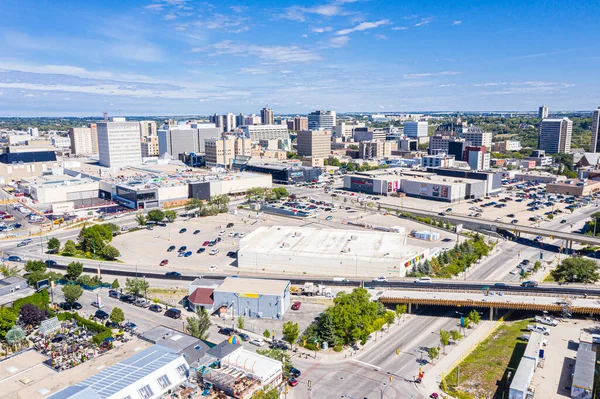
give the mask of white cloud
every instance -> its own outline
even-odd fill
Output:
[[[382,40],[386,40],[389,38],[385,35],[381,34],[379,34],[375,35],[376,38]]]
[[[397,27],[393,27],[392,30],[397,31],[409,30],[408,29],[410,28],[403,26],[399,26]]]
[[[350,39],[348,36],[341,36],[337,37],[334,37],[329,40],[329,47],[338,48],[339,48],[343,47],[347,45]]]
[[[441,72],[419,73],[405,74],[404,73],[403,78],[418,78],[427,77],[446,76],[451,76],[460,74],[460,72],[452,71],[441,71]]]
[[[460,20],[454,20],[452,23],[453,26],[457,26],[462,24],[462,21]]]
[[[352,28],[346,29],[341,30],[336,33],[338,35],[347,35],[354,32],[358,31],[362,31],[375,28],[386,25],[390,23],[390,21],[386,19],[385,19],[373,22],[363,22],[359,24]]]
[[[240,13],[245,11],[249,8],[246,6],[230,6],[229,8],[235,12],[238,13]]]
[[[177,16],[175,14],[171,13],[167,14],[162,18],[165,20],[169,21],[177,19]]]
[[[305,38],[309,37],[308,36],[307,34],[304,34],[300,37]]]
[[[247,68],[241,68],[239,71],[240,73],[245,74],[258,75],[269,74],[271,71],[267,69],[257,68],[245,67]]]
[[[431,23],[434,19],[433,17],[427,17],[425,18],[421,18],[421,20],[414,25],[416,27],[425,26]]]
[[[333,30],[333,28],[329,26],[325,26],[327,27],[321,27],[313,28],[312,31],[316,33],[321,33],[328,32]]]
[[[296,46],[268,46],[238,43],[229,40],[225,40],[211,45],[209,48],[195,48],[191,50],[194,52],[200,52],[210,50],[214,51],[209,56],[223,55],[242,56],[240,57],[254,56],[259,58],[277,63],[307,62],[321,60],[321,56],[313,51]]]
[[[26,94],[22,96],[28,98],[33,97],[37,97],[37,95],[30,93]]]
[[[345,4],[352,3],[356,1],[339,0],[330,3],[308,7],[300,6],[296,5],[286,8],[284,14],[280,15],[283,18],[302,22],[306,20],[306,14],[314,14],[325,17],[330,17],[348,15],[352,14],[342,7]]]

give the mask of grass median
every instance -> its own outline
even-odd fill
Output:
[[[506,392],[505,397],[508,397],[507,375],[509,371],[514,373],[524,353],[527,343],[519,339],[531,320],[527,318],[519,321],[507,321],[495,331],[486,339],[454,369],[446,377],[446,383],[449,393],[461,399],[481,397],[502,397],[502,391]]]

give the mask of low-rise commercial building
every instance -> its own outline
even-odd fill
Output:
[[[378,275],[404,277],[413,265],[430,257],[428,250],[405,244],[405,232],[400,228],[398,233],[390,233],[371,230],[351,230],[304,228],[300,229],[288,226],[273,226],[269,227],[261,227],[240,240],[240,248],[238,254],[238,268],[248,270],[264,270],[277,273],[286,272],[298,274],[302,273],[335,276],[347,276],[358,277]]]
[[[458,137],[462,138],[470,142],[472,146],[484,147],[491,148],[492,142],[492,133],[490,132],[476,131],[472,131],[475,129],[463,129],[459,132]],[[474,130],[479,130],[478,128]]]
[[[284,184],[293,184],[307,182],[317,181],[322,173],[321,168],[303,166],[293,163],[249,163],[239,167],[243,170],[251,172],[263,173],[271,175],[273,183]]]
[[[588,180],[585,181],[576,179],[574,180],[567,180],[563,182],[547,183],[546,186],[546,192],[549,194],[558,194],[575,196],[580,197],[584,197],[600,192],[600,181]]]
[[[454,156],[450,156],[443,154],[437,155],[429,155],[421,157],[421,166],[424,168],[431,167],[435,168],[444,167],[453,167],[455,159]]]
[[[596,365],[596,352],[591,343],[580,342],[578,348],[575,366],[573,372],[571,388],[571,399],[593,399],[594,384],[594,380]]]
[[[510,140],[505,140],[503,141],[493,142],[492,145],[492,151],[504,153],[511,151],[518,151],[522,149],[522,147],[520,141]]]
[[[404,123],[404,133],[407,137],[411,138],[424,137],[428,136],[428,121],[408,121]]]
[[[241,316],[257,318],[282,318],[290,306],[291,296],[290,288],[291,282],[283,280],[276,280],[254,279],[233,277],[229,277],[224,280],[222,284],[214,290],[214,296],[215,310],[222,314],[230,314],[236,317]]]
[[[260,173],[240,172],[242,173],[234,173],[223,176],[207,176],[201,180],[193,180],[188,183],[189,191],[188,198],[195,198],[203,200],[207,200],[214,196],[223,194],[228,195],[240,195],[245,193],[251,188],[256,187],[260,187],[269,189],[272,188],[272,176]]]
[[[51,169],[59,166],[55,151],[50,151],[46,148],[10,147],[6,147],[0,157],[0,177],[6,181],[12,181],[32,177],[40,176]]]

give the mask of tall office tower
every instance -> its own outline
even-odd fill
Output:
[[[308,130],[308,119],[309,118],[305,117],[296,116],[294,119],[294,126],[293,130],[297,131]]]
[[[242,128],[244,135],[244,137],[248,138],[253,142],[257,142],[262,139],[289,139],[289,132],[286,125],[249,125],[240,127]]]
[[[158,146],[159,156],[167,153],[177,160],[179,155],[185,153],[192,153],[205,154],[205,140],[211,138],[217,138],[221,136],[221,130],[212,123],[194,123],[190,125],[182,125],[167,126],[163,129],[158,129]]]
[[[334,126],[336,126],[336,111],[324,111],[320,110],[312,112],[308,116],[308,129],[310,130],[329,129],[333,129]]]
[[[592,122],[592,128],[591,139],[590,152],[600,152],[600,107],[593,111]]]
[[[155,121],[141,121],[139,122],[140,126],[140,138],[142,138],[150,136],[156,136],[157,134],[157,125]]]
[[[32,127],[28,128],[28,135],[30,135],[32,137],[37,137],[39,136],[39,132],[38,128],[30,128]]]
[[[72,154],[77,155],[90,154],[94,154],[94,146],[93,141],[91,128],[81,127],[77,128],[69,128],[69,135],[71,146]]]
[[[87,126],[90,128],[92,137],[92,153],[96,154],[99,152],[98,147],[98,141],[97,124],[95,123],[91,123]]]
[[[272,109],[268,108],[263,108],[261,111],[261,123],[265,125],[273,125],[274,123],[274,113]]]
[[[297,151],[299,156],[308,156],[322,158],[330,157],[331,149],[331,131],[315,130],[309,130],[307,131],[299,131],[297,134]]]
[[[224,131],[226,132],[230,132],[236,129],[237,126],[236,121],[236,117],[235,115],[231,113],[227,113],[226,115],[223,115],[224,127]]]
[[[428,137],[428,121],[405,121],[404,124],[404,134],[408,137],[412,138],[423,137]]]
[[[470,142],[474,146],[484,146],[488,148],[491,148],[493,134],[490,132],[477,131],[473,131],[473,129],[460,129],[462,130],[458,133],[458,137],[462,138]]]
[[[544,105],[540,107],[539,106],[538,114],[538,118],[543,119],[548,118],[548,107]]]
[[[210,117],[210,122],[214,124],[218,128],[220,128],[220,131],[223,132],[225,127],[224,124],[224,119],[222,115],[215,114]]]
[[[142,158],[153,157],[158,157],[159,153],[158,137],[156,136],[147,136],[142,139],[141,143],[141,150]]]
[[[118,167],[137,166],[142,165],[140,139],[140,131],[139,122],[127,122],[125,118],[113,118],[112,122],[103,121],[97,123],[99,158],[99,165],[107,167]]]
[[[464,155],[463,161],[468,162],[470,168],[475,171],[486,170],[490,169],[490,153],[486,151],[486,147],[480,146],[467,146]]]
[[[245,115],[242,113],[240,113],[240,114],[236,116],[236,124],[237,126],[241,126],[245,125]]]
[[[251,156],[251,144],[248,139],[231,136],[207,139],[205,144],[206,146],[206,154],[205,156],[206,166],[210,167],[215,166],[230,167],[237,156]]]
[[[566,153],[570,153],[571,146],[572,122],[569,118],[565,117],[563,118],[549,118],[543,119],[539,127],[538,144],[538,149],[545,150],[546,154]]]

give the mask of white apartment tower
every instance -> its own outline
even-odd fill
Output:
[[[538,116],[541,120],[542,119],[548,118],[548,107],[544,105],[540,107],[539,108],[538,112]]]
[[[237,120],[235,115],[231,113],[227,113],[227,114],[223,116],[224,126],[224,131],[226,132],[230,132],[235,130],[237,126]]]
[[[320,111],[311,112],[308,116],[308,130],[318,130],[327,129],[332,130],[336,125],[336,111],[326,111],[318,110]]]
[[[69,128],[69,135],[71,146],[72,153],[75,155],[90,154],[96,153],[96,150],[93,139],[92,130],[91,128],[83,127],[77,128]]]
[[[571,147],[572,122],[569,118],[565,117],[563,118],[551,118],[543,119],[539,127],[538,144],[538,149],[543,150],[548,154],[566,153],[570,153]]]
[[[141,121],[139,122],[140,128],[140,138],[142,138],[152,136],[156,136],[157,134],[157,125],[155,121]]]
[[[268,108],[263,108],[261,111],[261,123],[264,125],[273,125],[274,123],[274,113],[272,109]]]
[[[411,138],[426,137],[428,136],[428,121],[405,121],[404,124],[404,133],[406,136]]]
[[[590,152],[600,152],[600,107],[593,111],[592,120],[592,130],[591,137]]]
[[[103,121],[97,123],[99,158],[99,165],[106,167],[117,167],[138,166],[142,164],[140,139],[140,131],[139,122],[128,122],[123,118],[113,118],[112,122]]]

